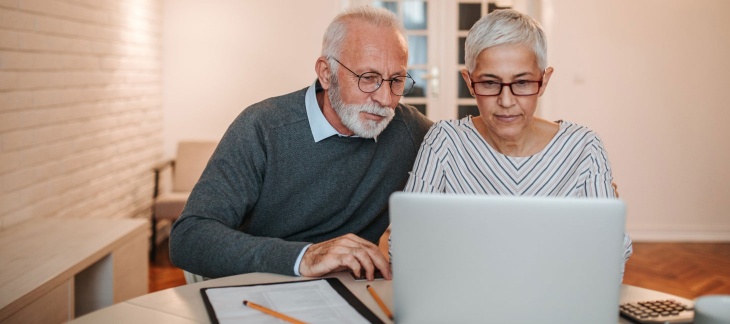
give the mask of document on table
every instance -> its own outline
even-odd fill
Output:
[[[255,309],[244,306],[243,300],[247,300],[305,322],[310,323],[383,323],[380,319],[373,313],[336,278],[328,278],[314,280],[252,285],[202,288],[201,290],[211,321],[215,323],[282,323],[279,319]]]

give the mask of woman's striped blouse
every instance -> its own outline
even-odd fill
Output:
[[[445,193],[529,196],[586,197],[616,197],[612,185],[612,172],[603,144],[596,133],[583,126],[564,121],[559,122],[559,131],[544,149],[536,154],[526,157],[509,157],[498,152],[488,144],[478,132],[474,125],[470,116],[459,120],[439,121],[428,132],[422,144],[404,191],[409,192],[438,192]],[[624,263],[632,253],[631,239],[625,233],[624,240],[625,253]]]
[[[510,195],[593,197],[614,197],[611,168],[602,143],[596,134],[585,127],[568,122],[561,122],[559,131],[544,149],[536,154],[528,157],[509,157],[498,152],[489,145],[478,132],[470,117],[454,121],[440,121],[429,130],[422,144],[408,182],[404,191]]]

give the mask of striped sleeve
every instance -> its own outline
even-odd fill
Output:
[[[614,189],[612,185],[613,179],[610,162],[609,162],[606,151],[603,144],[598,135],[594,134],[594,138],[589,144],[590,155],[592,160],[591,173],[588,179],[585,187],[587,197],[605,197],[614,198],[616,197]],[[621,278],[623,279],[626,264],[633,252],[632,240],[628,234],[624,232],[623,241],[624,252],[622,256]]]
[[[615,192],[612,186],[613,179],[611,167],[606,151],[602,142],[598,136],[594,134],[594,138],[589,142],[588,147],[589,154],[591,161],[590,175],[587,180],[585,187],[587,197],[615,197]]]
[[[633,253],[632,241],[628,234],[624,233],[623,241],[624,251],[622,262],[621,273],[621,278],[623,282],[623,278],[625,270],[625,265],[628,260]]]
[[[404,188],[403,192],[424,192],[428,193],[439,192],[443,192],[443,171],[438,171],[442,167],[438,159],[435,155],[436,151],[432,148],[432,144],[436,141],[441,130],[439,123],[435,123],[425,136],[418,153],[412,170],[409,174],[409,178]],[[388,250],[389,260],[391,267],[393,258],[392,249],[392,231],[388,238]]]
[[[444,145],[444,141],[439,139],[443,130],[437,122],[429,131],[426,135],[421,145],[412,170],[409,174],[409,178],[404,190],[406,192],[424,192],[428,193],[439,192],[443,192],[444,184],[443,169],[444,165],[443,160],[440,156],[439,151]]]

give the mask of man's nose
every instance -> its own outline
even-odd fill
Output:
[[[381,106],[388,107],[392,108],[393,100],[394,95],[392,94],[390,82],[383,80],[379,88],[375,91],[371,93],[371,98]]]

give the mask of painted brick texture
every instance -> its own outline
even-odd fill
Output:
[[[161,56],[162,0],[0,0],[0,230],[33,218],[149,218],[153,186],[152,166],[162,158],[162,107]]]

